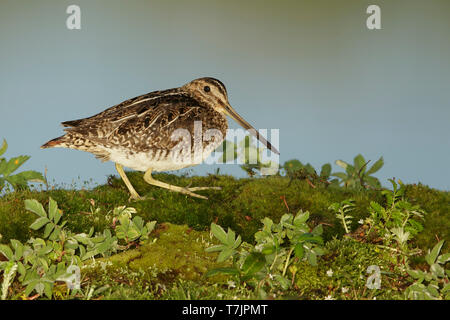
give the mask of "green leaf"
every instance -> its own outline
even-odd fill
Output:
[[[303,260],[304,255],[305,251],[304,253],[304,248],[302,243],[297,243],[299,244],[296,244],[294,248],[294,252],[295,256],[301,260],[302,258]]]
[[[25,290],[24,294],[28,297],[34,289],[38,282],[38,280],[34,280],[30,282],[29,282]]]
[[[211,231],[214,236],[221,242],[224,244],[227,244],[227,235],[223,228],[220,226],[214,223],[212,223],[211,226]]]
[[[125,229],[123,225],[118,225],[120,226],[117,226],[115,230],[117,238],[120,239],[124,239],[126,238],[126,234],[127,230]]]
[[[24,279],[26,275],[26,269],[24,265],[22,264],[24,263],[19,262],[17,264],[18,266],[17,270],[19,273],[20,274],[19,281],[23,282]]]
[[[16,176],[18,176],[22,178],[28,182],[28,181],[33,182],[38,182],[45,183],[45,179],[41,173],[34,171],[31,170],[27,171],[23,171],[15,175]]]
[[[214,245],[216,246],[212,246],[205,249],[205,252],[209,252],[207,253],[221,251],[227,248],[225,245]]]
[[[218,257],[217,262],[222,262],[228,259],[234,252],[234,250],[230,248],[226,248],[222,251],[221,251]]]
[[[360,154],[358,154],[354,159],[354,164],[355,170],[359,172],[360,170],[362,171],[360,172],[363,173],[365,172],[365,168],[363,169],[361,170],[361,168],[365,165],[366,161],[362,155]]]
[[[25,189],[28,187],[28,183],[26,179],[25,179],[19,175],[9,175],[11,176],[6,176],[5,180],[11,184],[14,188],[14,189],[18,189],[20,188]]]
[[[81,257],[82,262],[83,261],[93,257],[97,254],[96,251],[97,250],[92,250],[87,252]]]
[[[258,252],[254,252],[247,256],[242,266],[242,273],[243,271],[245,277],[250,277],[261,270],[265,265],[266,262],[264,254]]]
[[[138,237],[139,239],[140,233],[135,227],[133,227],[128,230],[127,235],[129,241],[133,241],[137,239]]]
[[[6,245],[2,244],[0,244],[0,253],[9,260],[13,260],[14,256],[12,251],[10,247]]]
[[[24,249],[24,246],[20,241],[13,239],[10,240],[11,246],[15,251],[14,256],[14,260],[18,261],[19,260],[22,258]]]
[[[338,173],[334,173],[331,175],[341,179],[342,180],[346,180],[348,177],[346,173],[342,172],[336,172]]]
[[[30,225],[30,228],[34,230],[38,230],[51,221],[45,217],[41,217],[36,220]]]
[[[310,253],[309,255],[308,253],[308,262],[309,262],[311,266],[317,266],[317,258],[316,254],[315,254],[311,252]]]
[[[444,264],[450,261],[450,253],[445,253],[447,254],[444,254],[438,257],[437,262],[437,263],[442,264]]]
[[[44,234],[43,236],[44,238],[48,238],[50,234],[53,230],[55,226],[53,223],[49,223],[47,224],[46,225],[44,230]],[[39,219],[44,219],[42,218],[41,218]]]
[[[430,270],[435,278],[439,277],[440,278],[444,277],[445,276],[445,272],[444,268],[442,268],[439,264],[435,263],[432,266],[431,264]]]
[[[423,274],[425,273],[419,270],[408,270],[407,272],[412,278],[417,279],[423,279],[425,274]]]
[[[371,176],[364,176],[364,182],[368,184],[370,186],[374,188],[380,188],[381,186],[381,184],[378,178]]]
[[[206,273],[206,276],[209,277],[219,274],[230,275],[235,275],[235,276],[239,275],[239,270],[235,268],[231,268],[217,268],[210,270]]]
[[[97,250],[98,254],[102,254],[106,252],[110,249],[112,249],[112,244],[113,246],[114,239],[110,239],[112,240],[101,242],[99,246],[98,244]]]
[[[135,216],[132,220],[133,224],[137,227],[138,230],[141,230],[144,226],[144,220],[139,216]]]
[[[440,240],[434,247],[429,254],[427,254],[425,258],[427,262],[430,266],[434,264],[435,263],[441,249],[445,240]]]
[[[52,298],[53,284],[54,283],[49,282],[45,282],[44,285],[44,292],[46,296],[50,299]]]
[[[348,167],[348,163],[344,162],[346,161],[338,160],[337,160],[335,161],[336,165],[337,165],[343,168],[344,169],[346,169]]]
[[[286,161],[283,166],[283,167],[288,175],[291,175],[296,172],[302,169],[304,166],[299,160],[295,159],[287,161]]]
[[[233,247],[235,243],[236,239],[235,238],[235,232],[233,230],[229,229],[228,230],[226,241],[226,243],[231,247]]]
[[[448,283],[444,285],[443,290],[442,288],[441,292],[444,293],[450,292],[450,282],[448,282]]]
[[[273,254],[276,250],[276,247],[273,245],[269,244],[265,246],[264,246],[261,251],[262,254],[267,255]]]
[[[6,264],[3,275],[3,281],[1,287],[2,294],[1,295],[0,299],[2,300],[6,300],[8,294],[8,290],[15,277],[17,268],[17,264],[13,261],[10,261],[6,263]]]
[[[24,201],[25,203],[25,209],[30,211],[42,217],[47,217],[47,214],[43,207],[41,203],[34,199],[28,199]]]
[[[313,252],[318,256],[320,256],[324,255],[326,251],[324,251],[326,250],[320,247],[316,246],[312,248],[311,251]]]
[[[59,236],[61,232],[61,229],[59,228],[54,228],[53,232],[49,235],[48,239],[54,241],[59,239]]]
[[[233,248],[235,249],[239,247],[242,242],[241,237],[242,236],[238,236],[232,245],[232,249]]]
[[[150,234],[154,229],[156,225],[157,221],[151,221],[146,223],[147,232]]]
[[[48,218],[51,220],[55,221],[55,217],[56,217],[58,213],[58,209],[57,202],[50,197],[49,200]]]
[[[346,170],[347,175],[349,176],[353,176],[355,172],[355,170],[354,166],[353,166],[349,164],[348,164],[345,170]]]
[[[320,175],[322,178],[326,178],[330,176],[331,172],[332,169],[331,164],[327,163],[322,166]]]
[[[310,175],[315,175],[316,173],[315,169],[314,168],[311,164],[308,163],[305,167],[307,173],[312,174]]]
[[[381,168],[384,164],[384,162],[383,157],[379,157],[381,158],[375,162],[369,170],[367,170],[366,175],[370,175],[376,172],[381,169]]]
[[[303,212],[300,210],[297,214],[295,218],[294,219],[293,223],[295,226],[299,226],[306,222],[309,218],[310,214],[308,211],[304,212]]]
[[[295,238],[297,239],[294,239],[298,242],[306,242],[315,243],[323,245],[323,240],[321,236],[315,235],[311,233],[305,233]]]
[[[286,290],[291,286],[291,282],[287,279],[281,275],[280,274],[276,274],[274,277],[275,280],[281,285],[282,289]]]
[[[7,163],[5,169],[4,167],[3,175],[6,176],[10,175],[10,174],[16,170],[26,161],[31,157],[27,156],[19,156],[17,157],[11,158]]]
[[[8,147],[8,145],[5,139],[3,141],[2,147],[0,149],[0,156],[4,154],[6,151]],[[0,174],[2,173],[0,170]]]
[[[320,224],[318,225],[312,230],[312,234],[316,235],[317,236],[321,236],[323,233],[323,226],[324,225]]]

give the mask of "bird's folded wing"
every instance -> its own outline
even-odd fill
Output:
[[[194,123],[188,119],[195,116],[200,108],[198,102],[185,96],[177,98],[176,96],[163,96],[158,99],[147,98],[141,95],[140,99],[135,98],[108,109],[92,117],[71,121],[63,122],[65,132],[78,134],[94,142],[105,145],[125,145],[130,141],[150,147],[155,144],[162,148],[170,148],[177,143],[170,140],[170,134],[174,129],[174,125],[177,121],[183,123]]]

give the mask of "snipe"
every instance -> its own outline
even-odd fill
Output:
[[[226,87],[219,80],[207,77],[194,80],[178,88],[152,92],[123,102],[88,118],[63,122],[66,134],[45,143],[41,148],[62,147],[90,152],[103,161],[114,161],[117,170],[130,192],[133,199],[141,199],[126,176],[122,166],[145,172],[144,179],[149,184],[203,199],[207,198],[194,192],[209,189],[221,189],[216,187],[178,187],[154,179],[151,175],[153,171],[162,171],[177,170],[195,165],[198,161],[186,161],[186,156],[191,159],[195,152],[195,146],[200,144],[202,148],[201,160],[203,160],[223,142],[228,128],[227,115],[235,120],[274,152],[280,153],[229,105]],[[208,131],[214,133],[203,139]],[[197,136],[201,136],[201,141],[194,141]],[[194,132],[200,128],[200,134]]]

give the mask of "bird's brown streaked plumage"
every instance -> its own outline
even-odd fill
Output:
[[[173,134],[178,129],[187,130],[190,134],[190,146],[195,146],[194,135],[195,122],[201,122],[202,136],[210,129],[215,129],[221,132],[222,138],[214,137],[210,140],[202,139],[204,151],[202,159],[206,157],[220,145],[225,137],[228,126],[226,115],[230,116],[240,123],[246,129],[253,129],[253,134],[274,151],[278,153],[256,130],[236,113],[229,104],[226,89],[222,82],[213,78],[201,78],[192,81],[181,87],[167,90],[156,91],[127,100],[88,118],[63,122],[66,134],[45,144],[40,148],[61,147],[70,148],[90,152],[103,161],[113,161],[134,198],[139,197],[127,179],[121,167],[125,166],[137,170],[150,172],[144,176],[147,182],[173,190],[204,198],[191,192],[187,189],[173,186],[172,189],[155,180],[151,177],[151,171],[159,171],[176,170],[193,165],[198,163],[174,163],[173,156],[174,149],[181,141],[174,138]]]

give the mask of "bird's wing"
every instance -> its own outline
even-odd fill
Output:
[[[154,93],[131,99],[108,109],[98,114],[88,118],[64,122],[65,131],[69,133],[76,133],[94,142],[104,145],[110,145],[125,146],[131,143],[135,146],[139,145],[143,148],[147,149],[156,145],[160,148],[169,149],[176,145],[177,141],[171,141],[169,131],[174,130],[173,124],[178,120],[183,122],[193,117],[195,117],[201,107],[197,101],[181,93],[167,92],[167,93],[155,95]],[[187,121],[188,124],[194,121]]]
[[[155,100],[159,97],[165,96],[169,94],[175,90],[173,89],[162,91],[157,91],[146,94],[129,99],[122,102],[88,118],[84,118],[76,120],[66,121],[61,123],[64,127],[73,128],[82,127],[90,124],[101,119],[110,118],[114,119],[119,118],[134,110],[132,107],[142,102],[145,102]]]

